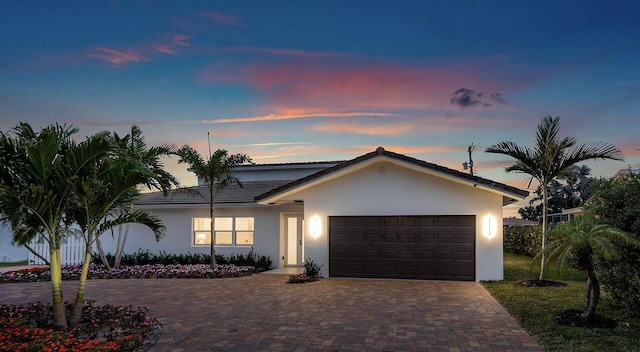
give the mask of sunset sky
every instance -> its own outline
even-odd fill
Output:
[[[379,147],[459,170],[467,157],[466,148],[471,142],[479,146],[473,156],[478,175],[525,189],[525,175],[508,175],[502,170],[513,162],[507,157],[484,153],[485,147],[506,139],[532,146],[536,126],[544,115],[562,116],[563,134],[576,137],[580,141],[603,141],[615,144],[625,153],[625,162],[603,161],[589,162],[596,176],[612,176],[619,168],[640,167],[640,4],[635,1],[317,1],[4,1],[0,3],[0,128],[7,130],[22,120],[41,127],[55,122],[75,125],[82,137],[105,129],[125,134],[133,123],[140,126],[149,144],[189,144],[205,154],[208,130],[214,147],[248,154],[258,163],[351,159]],[[183,167],[170,160],[166,165],[188,185],[196,182]]]

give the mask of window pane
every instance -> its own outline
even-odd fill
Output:
[[[252,217],[239,217],[237,218],[236,219],[236,231],[253,231],[254,229],[254,218]]]
[[[204,232],[199,231],[195,231],[194,234],[194,244],[199,245],[205,245],[203,244],[209,245],[211,240],[211,235],[210,231]]]
[[[217,217],[214,219],[215,223],[215,230],[218,231],[232,231],[233,218],[229,217],[223,217],[219,218]]]
[[[193,230],[196,231],[203,231],[210,230],[210,226],[211,222],[210,218],[193,218]]]
[[[253,245],[254,237],[254,232],[236,232],[236,244],[239,245]]]
[[[216,231],[215,234],[215,244],[224,245],[231,245],[232,243],[232,232],[220,231]]]

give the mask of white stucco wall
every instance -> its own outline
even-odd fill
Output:
[[[131,225],[130,231],[125,248],[125,253],[135,253],[138,249],[147,250],[153,253],[157,253],[161,251],[178,254],[185,253],[209,253],[210,249],[209,245],[193,245],[192,218],[197,217],[209,218],[209,208],[177,208],[175,209],[147,209],[162,219],[167,229],[166,234],[160,241],[156,242],[152,233],[148,228],[140,225]],[[216,208],[213,216],[246,217],[254,217],[254,250],[257,254],[270,256],[274,267],[278,267],[279,259],[280,213],[300,208],[292,205],[284,206],[269,206],[225,208]],[[231,254],[247,254],[252,246],[237,246],[215,245],[216,253],[227,256]],[[102,236],[103,245],[106,252],[115,253],[116,243],[108,232]]]
[[[329,216],[384,215],[476,215],[476,280],[499,280],[503,278],[502,227],[502,196],[498,194],[467,185],[457,183],[409,169],[385,160],[381,161],[333,180],[312,187],[295,194],[288,195],[287,199],[304,199],[306,226],[310,226],[310,219],[315,215],[319,216],[322,222],[322,233],[315,239],[308,228],[305,235],[305,255],[323,266],[322,275],[327,277],[329,260],[327,226]],[[489,239],[482,235],[482,218],[491,213],[496,219],[497,232],[495,236]],[[378,170],[381,165],[387,169],[383,174]]]
[[[27,249],[23,247],[16,246],[12,244],[12,240],[13,234],[9,227],[4,225],[0,225],[0,262],[10,262],[26,260],[28,259],[29,253]]]

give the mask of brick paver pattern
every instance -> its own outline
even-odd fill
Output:
[[[479,283],[442,282],[409,280],[327,279],[305,284],[286,284],[288,276],[261,274],[248,277],[227,279],[156,279],[88,280],[86,298],[97,300],[97,304],[142,305],[150,308],[150,314],[163,324],[163,333],[151,351],[448,351],[543,351],[535,342]],[[5,284],[0,285],[0,303],[21,304],[38,301],[51,302],[50,282]],[[65,298],[72,299],[77,282],[65,282]]]

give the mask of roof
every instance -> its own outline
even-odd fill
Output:
[[[140,201],[136,202],[136,206],[181,206],[190,206],[209,205],[210,200],[208,186],[202,185],[172,190],[166,196],[161,192],[154,192],[144,194]],[[242,182],[242,187],[236,183],[230,185],[216,194],[214,200],[214,204],[220,205],[227,204],[254,204],[256,196],[290,182],[292,180],[281,180],[279,181],[248,181]]]
[[[303,162],[279,163],[272,163],[250,164],[245,164],[237,166],[235,170],[251,169],[262,168],[305,168],[309,167],[311,168],[324,166],[328,167],[345,162],[345,160],[339,160],[335,161],[325,161]]]
[[[507,197],[512,199],[504,199],[507,204],[518,199],[523,199],[529,195],[529,192],[521,189],[480,177],[475,176],[452,169],[386,150],[379,146],[375,151],[363,155],[351,160],[341,163],[308,176],[288,183],[268,191],[256,197],[257,202],[273,197],[318,180],[360,163],[379,157],[383,157],[407,163],[411,165],[443,175],[448,176],[476,187],[478,186],[501,193]]]

